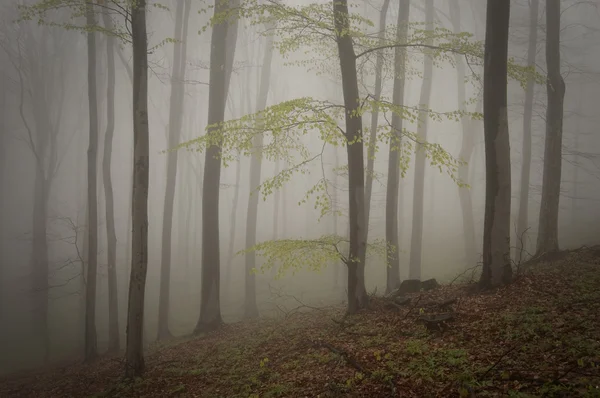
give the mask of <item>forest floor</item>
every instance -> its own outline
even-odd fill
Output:
[[[530,265],[510,286],[484,294],[471,294],[467,285],[443,286],[435,290],[413,294],[408,304],[399,305],[390,299],[373,296],[371,309],[357,315],[344,317],[344,308],[299,308],[286,314],[285,319],[249,321],[226,325],[218,331],[199,337],[177,340],[153,348],[147,355],[145,377],[132,381],[122,381],[123,364],[120,358],[104,358],[91,365],[79,365],[0,381],[0,397],[354,397],[472,397],[499,396],[528,397],[533,396],[600,397],[600,246],[562,253],[559,257]],[[419,319],[423,314],[452,311],[454,317],[441,331],[428,330]]]

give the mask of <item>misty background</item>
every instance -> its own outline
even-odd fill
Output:
[[[19,20],[18,0],[5,0],[0,6],[0,350],[0,372],[6,373],[79,357],[83,348],[83,301],[86,212],[86,153],[88,146],[87,63],[84,33]],[[566,90],[564,115],[559,234],[561,249],[597,243],[600,235],[600,156],[599,111],[600,15],[595,2],[562,1],[561,61]],[[163,0],[167,9],[155,8],[148,14],[149,60],[150,187],[149,194],[149,252],[145,310],[145,344],[156,341],[164,197],[166,187],[170,97],[174,44],[164,39],[173,37],[176,0]],[[292,238],[314,239],[324,234],[347,234],[348,218],[327,213],[322,219],[312,196],[299,205],[308,190],[324,178],[329,181],[335,208],[347,215],[347,171],[337,169],[347,163],[346,148],[327,146],[322,156],[307,165],[308,174],[296,174],[283,188],[259,200],[256,242]],[[200,308],[201,208],[204,153],[179,148],[172,231],[170,329],[174,336],[188,335],[195,326]],[[111,168],[115,222],[120,336],[124,343],[131,254],[131,199],[133,142],[131,114],[131,47],[118,42],[114,53],[116,61],[116,108]],[[446,174],[427,164],[425,179],[422,279],[452,280],[457,274],[474,265],[466,256],[458,185]],[[242,155],[222,169],[220,202],[221,308],[225,322],[234,322],[244,317],[244,257],[234,255],[245,248],[246,212],[252,187],[249,183],[250,158]],[[291,294],[314,306],[343,302],[345,295],[345,267],[341,262],[324,264],[322,270],[298,269],[275,280],[275,273],[268,270],[257,275],[257,300],[261,316],[277,316],[282,301],[293,307]],[[180,144],[203,135],[207,124],[210,30],[202,32],[212,12],[199,12],[209,5],[193,0],[189,14],[189,30],[183,38],[187,48]],[[309,47],[301,48],[285,59],[275,49],[272,60],[267,106],[305,96],[343,104],[339,72],[308,70],[302,63],[316,60]],[[262,61],[267,42],[256,27],[241,19],[239,24],[236,51],[226,109],[226,119],[238,118],[256,111]],[[108,347],[108,282],[106,220],[102,162],[106,116],[107,58],[104,35],[97,35],[97,70],[99,125],[98,172],[98,249],[97,324],[99,351]],[[31,266],[37,200],[48,201],[45,219],[48,256],[49,350],[47,358],[38,345],[31,319],[36,311]],[[536,84],[534,96],[528,230],[524,241],[531,252],[536,241],[543,168],[546,104],[545,84]],[[513,193],[511,246],[515,246],[521,171],[524,91],[520,81],[509,81],[509,120]],[[485,188],[485,168],[482,121],[476,121],[473,155],[468,165],[478,259],[482,240]],[[385,238],[387,151],[383,143],[376,154],[368,240]],[[400,185],[400,279],[407,279],[413,205],[414,153]],[[440,113],[458,110],[456,68],[449,62],[435,62],[430,108]],[[512,1],[509,52],[516,62],[525,65],[529,30],[529,1]],[[460,154],[462,125],[457,121],[428,121],[428,142],[439,144],[456,158]],[[474,0],[459,0],[460,31],[473,33],[475,41],[485,39],[485,2]],[[420,49],[409,47],[405,105],[419,106],[423,55]],[[373,254],[366,264],[366,290],[385,292],[385,261]],[[471,77],[465,87],[469,111],[477,111],[482,67],[468,65],[465,72]],[[544,1],[539,12],[536,69],[545,71]],[[354,2],[363,15],[376,24],[367,30],[377,32],[381,1]],[[453,30],[450,2],[437,0],[435,25]],[[372,55],[359,68],[362,98],[374,83]],[[275,162],[262,159],[263,180],[289,166],[283,158]],[[421,2],[413,1],[410,14],[411,23],[425,21]],[[316,155],[324,145],[314,133],[302,138]],[[391,71],[385,71],[382,96],[392,98]],[[392,1],[386,20],[396,21],[398,8]],[[39,181],[44,180],[48,198],[39,198]],[[70,14],[58,11],[54,17],[67,22]],[[405,122],[405,129],[416,130],[416,123]],[[364,117],[364,126],[371,125],[368,112]],[[326,60],[335,67],[338,59]]]

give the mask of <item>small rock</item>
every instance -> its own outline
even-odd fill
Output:
[[[402,281],[398,290],[399,294],[413,293],[417,293],[420,291],[421,287],[421,281],[417,279],[409,279]]]
[[[432,290],[437,288],[440,286],[438,282],[434,278],[426,280],[422,282],[421,283],[421,288],[426,291]]]

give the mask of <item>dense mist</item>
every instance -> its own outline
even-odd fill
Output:
[[[508,186],[511,202],[497,216],[508,215],[510,268],[549,251],[539,226],[552,219],[552,199],[542,203],[542,190],[559,190],[556,251],[596,245],[600,235],[600,113],[595,109],[600,99],[600,11],[595,1],[560,0],[558,76],[549,67],[546,8],[551,1],[511,0],[508,45],[507,125],[510,161],[503,173],[486,170],[485,94],[486,2],[480,0],[420,1],[350,1],[350,16],[333,21],[331,2],[232,0],[223,4],[193,0],[148,0],[144,10],[131,12],[129,1],[5,0],[0,6],[0,371],[5,374],[79,360],[126,348],[130,289],[143,289],[143,344],[199,333],[248,318],[278,318],[295,307],[347,305],[350,312],[365,307],[359,287],[352,302],[354,267],[364,266],[364,288],[369,296],[390,293],[406,280],[449,282],[466,271],[485,275],[486,175],[495,175]],[[148,157],[142,153],[145,110],[133,100],[144,93],[143,64],[138,54],[147,54],[147,99]],[[564,79],[564,100],[547,95],[552,76]],[[139,204],[144,202],[144,169],[147,174],[147,244]],[[141,14],[146,15],[147,51],[139,47]],[[358,99],[346,79],[352,69],[345,58],[355,63]],[[210,23],[216,11],[235,10],[226,23]],[[147,265],[147,277],[130,282],[133,266]],[[97,261],[94,288],[90,284],[90,255]],[[334,38],[349,19],[351,34]],[[95,195],[90,196],[89,175],[96,175]],[[560,160],[549,165],[544,156],[554,153]],[[262,15],[254,8],[271,7]]]

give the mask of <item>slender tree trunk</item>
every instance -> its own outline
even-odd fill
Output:
[[[486,288],[497,286],[510,282],[512,275],[510,252],[510,217],[511,195],[511,174],[509,136],[507,114],[507,66],[510,2],[487,1],[484,73],[484,125],[486,168],[486,193],[483,250],[483,269],[480,281],[481,287]]]
[[[368,241],[368,228],[370,221],[370,216],[372,193],[375,153],[377,138],[378,119],[379,113],[377,106],[375,104],[371,118],[370,135],[369,140],[366,176],[365,195],[365,218],[366,220],[365,241]],[[382,80],[384,57],[384,52],[382,50],[377,52],[375,71],[375,77],[374,100],[376,103],[381,99],[382,85]],[[382,47],[385,43],[385,36],[386,18],[390,2],[390,0],[384,0],[380,14],[378,40],[378,45]]]
[[[578,196],[579,186],[579,156],[578,154],[573,164],[572,198],[571,201],[571,217],[572,233],[577,233],[579,226]],[[577,117],[574,138],[574,151],[579,154],[581,127],[581,117]],[[579,89],[579,95],[577,107],[576,109],[581,110],[583,109],[583,103],[585,96],[585,90],[583,84]]]
[[[248,199],[248,203],[246,227],[246,248],[253,247],[256,243],[258,207],[260,193],[254,190],[259,187],[261,180],[263,134],[258,134],[254,136],[253,143],[254,152],[252,154],[250,162],[249,181],[251,192]],[[258,309],[256,302],[256,279],[253,271],[256,265],[254,251],[246,252],[245,275],[245,314],[246,318],[254,318],[259,316]],[[271,75],[271,67],[273,55],[273,37],[269,35],[266,39],[265,50],[263,58],[259,89],[256,106],[256,112],[266,109]],[[271,30],[275,26],[265,26],[266,30]]]
[[[43,165],[38,162],[36,166],[36,171],[34,189],[33,230],[32,253],[33,286],[34,294],[34,329],[42,345],[42,350],[44,357],[44,362],[48,362],[49,354],[48,306],[48,246],[46,232],[47,234],[47,213],[49,190],[49,185],[44,175]]]
[[[471,194],[471,190],[467,187],[459,186],[458,190],[462,216],[463,226],[463,233],[465,248],[465,264],[469,267],[474,266],[477,262],[474,223],[473,207]],[[468,163],[459,167],[458,172],[459,179],[465,184],[469,184],[469,166],[473,157],[474,142],[475,134],[475,122],[461,116],[462,134],[461,148],[459,158]],[[467,112],[466,105],[465,82],[466,73],[463,56],[459,54],[455,54],[454,58],[456,66],[457,90],[457,95],[458,109],[463,112]],[[461,11],[458,0],[451,0],[449,3],[449,9],[454,33],[458,35],[461,31]],[[482,104],[482,97],[477,106],[478,109]]]
[[[220,306],[220,250],[219,227],[219,204],[221,161],[219,154],[222,143],[222,139],[215,145],[211,145],[206,151],[204,175],[202,210],[202,287],[200,316],[194,332],[199,333],[216,329],[221,325],[222,321]],[[237,20],[230,22],[224,21],[214,25],[211,40],[209,101],[208,112],[208,135],[214,130],[214,126],[224,121],[225,107],[235,50],[235,41],[237,37]],[[236,6],[215,0],[215,15],[225,11],[230,7]],[[228,25],[232,26],[229,33]]]
[[[351,36],[347,33],[350,27],[349,20],[348,4],[346,0],[333,0],[334,22],[337,35],[337,43],[341,70],[344,101],[348,162],[350,245],[348,267],[348,313],[352,314],[368,305],[368,297],[365,286],[365,265],[362,261],[366,249],[365,234],[364,171],[364,158],[362,138],[362,118],[359,111],[359,95],[355,52]]]
[[[399,248],[398,223],[400,166],[399,160],[403,121],[399,114],[393,112],[391,126],[392,131],[389,149],[389,161],[386,200],[386,240],[389,246],[393,247],[393,250],[388,249],[386,255],[388,262],[386,276],[386,292],[390,292],[398,287],[400,281],[399,270]],[[394,75],[393,104],[400,107],[404,105],[405,70],[406,60],[406,49],[401,47],[396,47],[394,59]],[[396,41],[401,44],[406,41],[408,31],[410,0],[399,0]]]
[[[88,180],[87,187],[88,215],[89,219],[88,238],[88,268],[86,294],[86,316],[85,339],[85,361],[89,362],[97,358],[97,346],[96,325],[95,321],[96,313],[97,258],[98,249],[97,177],[98,120],[96,74],[96,41],[95,34],[92,30],[87,33],[88,59],[88,77],[89,127],[89,139],[87,172]],[[91,0],[86,4],[86,17],[88,26],[96,26],[95,13]]]
[[[120,348],[119,335],[118,296],[118,291],[116,265],[116,252],[117,242],[115,226],[113,189],[112,184],[111,170],[112,148],[115,125],[115,60],[114,56],[115,38],[107,34],[106,41],[107,63],[107,123],[104,142],[103,165],[103,181],[105,194],[106,210],[106,217],[108,272],[109,308],[109,352],[118,352]],[[106,10],[102,12],[105,28],[111,32],[113,29],[113,24],[110,16]]]
[[[424,68],[420,99],[419,123],[417,131],[417,138],[419,142],[416,146],[414,186],[413,195],[413,211],[410,255],[409,266],[409,279],[421,279],[422,254],[423,236],[423,224],[424,202],[425,178],[426,157],[425,150],[422,144],[427,141],[428,116],[428,110],[431,96],[433,72],[433,60],[430,54],[426,50],[424,58]],[[425,0],[425,29],[429,31],[433,31],[434,8],[433,0]],[[433,45],[433,39],[428,39],[425,44]]]
[[[338,200],[338,181],[339,155],[337,146],[333,146],[334,154],[333,153],[334,161],[334,188],[332,194],[332,209],[333,235],[338,236],[338,213],[339,209]],[[340,276],[340,268],[342,264],[339,261],[334,264],[333,287],[334,292],[337,292],[339,288]]]
[[[5,309],[6,308],[5,301],[6,294],[5,287],[5,269],[7,266],[7,261],[5,241],[5,213],[4,206],[6,194],[0,194],[0,325],[5,331],[8,324]],[[6,155],[8,143],[6,139],[6,131],[5,120],[7,117],[7,107],[6,103],[7,91],[3,89],[0,98],[0,187],[6,187],[5,176],[5,172],[8,164]],[[4,334],[0,331],[0,350],[4,349],[6,339],[4,338]],[[6,359],[0,359],[0,369],[3,369]]]
[[[145,289],[148,260],[148,194],[149,172],[149,136],[148,113],[148,67],[147,56],[148,50],[146,28],[146,0],[137,0],[132,9],[133,77],[133,106],[134,152],[132,218],[132,259],[128,303],[126,361],[125,376],[131,378],[140,376],[144,370],[143,344],[144,340],[144,309]]]
[[[546,13],[546,60],[548,73],[547,84],[547,94],[548,100],[546,122],[546,133],[542,193],[539,217],[539,227],[536,253],[540,254],[559,251],[558,236],[558,221],[562,166],[562,143],[563,113],[565,90],[565,83],[561,75],[560,66],[560,15],[561,11],[560,0],[547,0]]]
[[[234,194],[232,200],[230,222],[230,230],[228,256],[228,262],[225,271],[225,276],[224,280],[225,286],[225,291],[229,292],[233,262],[235,255],[235,243],[236,233],[237,213],[239,198],[239,190],[241,171],[241,160],[239,157],[236,162],[235,179]]]
[[[525,98],[523,123],[522,164],[520,184],[519,209],[517,228],[517,237],[516,260],[520,264],[523,260],[523,256],[526,251],[526,244],[527,240],[526,233],[528,226],[529,191],[530,179],[532,144],[532,121],[535,81],[532,75],[527,82],[525,93]],[[535,64],[537,49],[537,37],[539,0],[530,0],[529,40],[527,58],[527,63],[528,67],[535,68]]]
[[[158,340],[171,338],[168,324],[169,316],[172,245],[173,213],[178,163],[178,151],[169,151],[167,155],[167,173],[163,215],[160,291],[158,325]],[[187,53],[187,31],[191,4],[189,0],[181,1],[177,3],[175,27],[175,38],[171,84],[171,90],[168,145],[172,148],[179,144],[181,133],[183,113],[183,104],[185,89],[184,81],[185,77]]]
[[[280,209],[281,193],[280,189],[276,189],[274,193],[274,197],[273,220],[273,231],[272,240],[277,240],[279,237],[279,221]],[[278,157],[275,162],[275,175],[278,175],[281,171],[280,163],[280,159]]]

